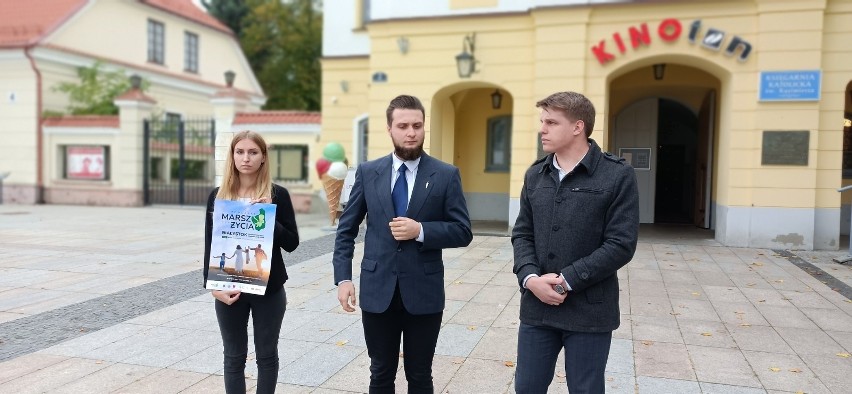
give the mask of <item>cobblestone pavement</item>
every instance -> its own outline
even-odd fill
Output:
[[[60,342],[108,327],[208,292],[201,288],[201,277],[198,271],[190,271],[88,300],[13,320],[0,324],[0,337],[3,341],[0,347],[0,362],[18,356],[45,348]],[[288,256],[285,265],[292,265],[323,254],[334,246],[334,235],[330,234],[315,239],[303,241],[298,249]]]
[[[0,360],[0,393],[223,393],[221,343],[210,296],[199,288],[199,255],[202,249],[202,208],[108,208],[0,205]],[[608,393],[846,393],[852,382],[852,302],[843,294],[852,274],[850,267],[830,262],[842,252],[804,252],[722,247],[706,232],[643,226],[636,258],[620,271],[622,325],[614,334],[606,376]],[[512,393],[519,305],[516,278],[511,274],[512,252],[508,237],[479,235],[469,247],[445,252],[446,309],[434,365],[436,391],[454,393]],[[288,305],[279,345],[281,364],[278,393],[345,393],[366,391],[370,374],[359,314],[344,313],[337,303],[330,262],[332,235],[323,229],[325,215],[298,217],[303,243],[288,259]],[[558,365],[550,392],[565,392],[565,378]],[[256,371],[251,349],[247,371],[251,388]],[[397,378],[397,392],[406,392],[403,372]],[[362,255],[361,243],[356,250],[356,263]]]

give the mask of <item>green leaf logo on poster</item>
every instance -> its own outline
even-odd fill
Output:
[[[265,217],[265,210],[263,209],[259,209],[258,214],[254,216],[251,217],[252,224],[254,225],[255,230],[259,231],[264,229],[266,224]]]

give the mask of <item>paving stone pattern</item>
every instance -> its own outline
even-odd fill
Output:
[[[167,307],[208,292],[201,287],[201,277],[197,271],[181,274],[75,304],[10,321],[0,324],[0,362],[51,346],[57,343],[96,331]],[[330,234],[322,237],[302,242],[297,250],[290,254],[285,254],[285,265],[292,265],[325,253],[333,247],[334,235]]]
[[[73,208],[29,207],[21,215],[4,215],[18,208],[0,207],[0,254],[22,256],[0,262],[0,349],[6,360],[0,363],[0,393],[223,393],[221,343],[211,297],[199,288],[197,250],[199,243],[198,212],[186,210]],[[794,252],[722,247],[704,232],[656,226],[642,229],[636,257],[619,272],[622,325],[614,332],[606,376],[607,393],[847,393],[852,383],[852,305],[839,284],[851,284],[852,268],[829,262],[839,252]],[[447,302],[433,368],[436,393],[514,393],[519,299],[510,243],[507,237],[477,235],[469,247],[445,252],[445,281]],[[369,365],[359,313],[344,313],[337,303],[331,263],[331,235],[315,232],[315,242],[305,241],[288,265],[288,307],[279,341],[279,393],[366,393],[369,382]],[[566,393],[561,354],[548,393]],[[246,373],[250,393],[255,383],[254,346],[250,343]],[[406,392],[404,373],[400,365],[396,392]],[[161,236],[162,216],[171,220],[169,237]],[[356,245],[354,272],[358,273],[363,244]],[[63,333],[71,322],[86,332]],[[80,221],[99,230],[79,230]],[[135,224],[131,227],[114,225],[116,221]]]

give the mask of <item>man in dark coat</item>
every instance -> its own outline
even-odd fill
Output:
[[[637,243],[639,218],[638,191],[633,168],[621,158],[602,152],[596,142],[588,138],[594,128],[595,108],[585,96],[574,92],[558,92],[536,103],[541,110],[541,140],[544,151],[550,154],[534,163],[526,172],[520,198],[520,209],[512,235],[515,261],[513,269],[522,291],[515,390],[518,394],[545,393],[552,379],[558,353],[565,348],[565,370],[568,388],[571,393],[605,393],[604,374],[613,330],[619,326],[619,292],[616,271],[632,259]]]

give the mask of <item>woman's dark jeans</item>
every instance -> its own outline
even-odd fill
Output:
[[[246,390],[245,379],[245,367],[248,351],[248,336],[247,332],[249,313],[253,320],[256,361],[258,370],[257,393],[274,393],[279,369],[278,348],[278,339],[286,307],[286,294],[283,288],[278,292],[264,296],[245,293],[241,293],[238,301],[230,305],[215,300],[215,309],[223,342],[225,391],[229,394],[236,393],[244,394]]]

